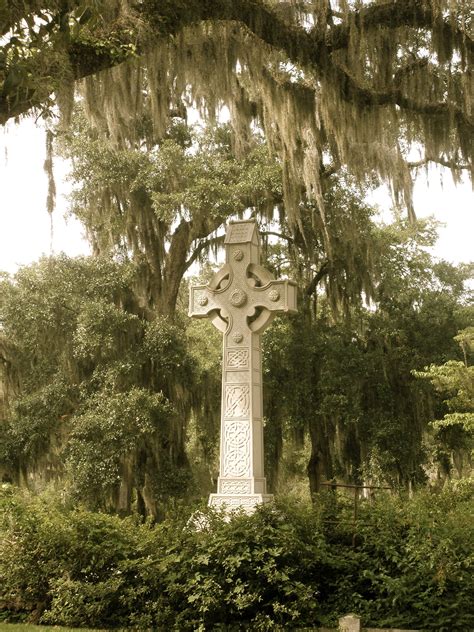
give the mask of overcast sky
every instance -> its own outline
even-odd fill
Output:
[[[90,253],[80,224],[72,218],[65,220],[64,215],[67,210],[66,196],[69,185],[65,182],[66,166],[58,160],[55,164],[55,175],[58,192],[56,209],[53,215],[53,230],[51,234],[51,222],[46,210],[47,180],[43,170],[45,155],[45,132],[31,119],[24,119],[20,125],[10,123],[0,135],[0,271],[15,272],[19,265],[31,263],[44,254],[64,252],[71,256]],[[444,171],[444,187],[440,183],[440,171],[431,169],[429,187],[424,177],[418,179],[415,186],[414,202],[417,215],[421,217],[432,214],[446,225],[441,229],[435,255],[456,263],[474,260],[474,198],[470,182],[454,188],[449,172]],[[371,200],[387,211],[391,205],[385,191],[377,191]]]

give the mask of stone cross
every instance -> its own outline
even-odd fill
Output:
[[[220,468],[217,493],[210,495],[209,505],[218,507],[224,505],[229,509],[240,507],[251,513],[257,504],[268,501],[273,497],[267,493],[264,472],[262,376],[260,335],[276,314],[284,312],[296,312],[296,283],[286,280],[275,280],[271,273],[259,265],[260,249],[258,229],[255,221],[240,221],[229,223],[225,239],[226,263],[207,285],[190,287],[190,300],[189,315],[198,318],[210,318],[213,324],[224,334],[223,345],[220,456]]]

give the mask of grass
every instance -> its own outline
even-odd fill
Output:
[[[57,626],[42,626],[30,624],[14,624],[0,623],[0,632],[101,632],[97,629],[93,630],[84,628],[73,628]]]

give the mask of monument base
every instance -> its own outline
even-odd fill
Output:
[[[249,514],[253,513],[257,505],[273,501],[273,494],[259,494],[259,493],[244,495],[218,494],[214,494],[210,494],[209,502],[209,506],[217,508],[224,508],[229,511],[236,510],[240,508]]]

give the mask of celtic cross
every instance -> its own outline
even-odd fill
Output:
[[[259,265],[260,250],[258,229],[254,220],[229,223],[225,239],[226,263],[207,285],[190,287],[190,300],[189,315],[198,318],[209,318],[223,334],[222,391],[221,415],[220,468],[217,493],[210,496],[209,504],[213,506],[242,507],[250,513],[258,503],[270,501],[271,495],[267,493],[264,472],[262,375],[260,334],[266,328],[277,313],[296,312],[296,283],[286,280],[275,280],[270,272]]]

